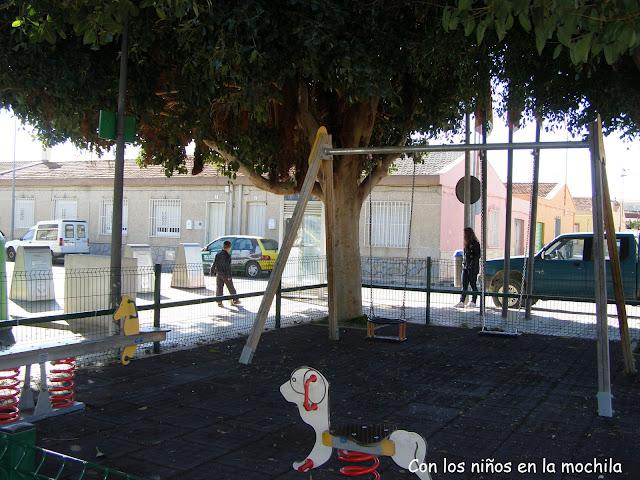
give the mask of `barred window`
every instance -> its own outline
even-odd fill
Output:
[[[112,231],[113,201],[112,199],[103,199],[101,207],[100,224],[100,235],[111,235]],[[128,203],[127,198],[123,199],[122,216],[122,234],[127,236],[128,228]]]
[[[180,237],[181,213],[181,200],[177,199],[150,199],[150,237]]]
[[[371,204],[371,220],[370,215],[369,203],[367,199],[362,207],[366,209],[365,234],[365,245],[376,247],[399,248],[407,248],[409,237],[410,203],[403,201],[373,201]],[[368,237],[371,229],[371,239]]]
[[[29,228],[34,225],[34,199],[30,198],[20,198],[15,200],[15,228]]]

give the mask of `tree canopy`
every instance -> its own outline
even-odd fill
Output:
[[[101,149],[110,145],[96,137],[98,110],[116,108],[119,46],[125,15],[129,18],[128,114],[137,117],[143,163],[164,165],[166,172],[185,171],[185,147],[193,140],[196,144],[193,174],[208,164],[222,165],[231,176],[239,170],[261,188],[279,194],[295,193],[302,184],[311,143],[319,125],[326,125],[335,146],[400,145],[410,142],[415,131],[430,135],[459,129],[465,113],[486,110],[497,96],[501,110],[560,120],[576,128],[593,119],[594,111],[601,114],[606,128],[619,129],[631,137],[640,133],[640,4],[635,0],[250,0],[5,0],[0,9],[0,107],[10,107],[16,115],[34,125],[41,138],[52,143],[70,139],[79,145]],[[343,157],[334,163],[335,228],[334,264],[341,291],[336,307],[340,318],[353,318],[361,313],[361,277],[358,222],[362,203],[371,189],[387,173],[395,155],[368,158],[363,156]],[[319,177],[313,192],[322,198],[324,178]]]
[[[416,1],[258,0],[243,2],[200,0],[60,0],[10,1],[0,7],[0,105],[11,107],[18,116],[34,125],[42,138],[53,143],[69,139],[82,146],[107,147],[96,135],[97,110],[116,106],[119,40],[125,14],[130,17],[130,69],[128,87],[128,112],[138,117],[144,162],[165,165],[167,172],[184,168],[184,146],[196,140],[196,174],[203,162],[224,161],[231,172],[241,167],[265,189],[285,193],[300,185],[309,144],[318,125],[327,125],[336,145],[397,144],[410,141],[409,133],[417,130],[431,134],[458,128],[464,113],[487,102],[488,82],[503,84],[502,107],[565,118],[578,127],[597,110],[607,126],[636,135],[640,119],[640,5],[634,0],[592,2],[569,0],[504,0],[429,2]],[[390,159],[377,159],[374,182],[384,175]]]

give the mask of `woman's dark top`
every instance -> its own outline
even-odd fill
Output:
[[[473,240],[468,246],[465,246],[464,251],[463,268],[468,271],[479,272],[481,250],[479,242],[477,240]]]

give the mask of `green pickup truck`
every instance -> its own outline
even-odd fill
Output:
[[[537,297],[552,297],[590,299],[594,299],[594,267],[592,251],[593,233],[572,233],[560,235],[540,250],[534,257],[533,282],[533,295],[535,303]],[[625,298],[629,300],[638,300],[640,296],[640,271],[638,259],[638,235],[633,232],[616,233],[620,257]],[[503,293],[504,259],[493,259],[486,262],[485,274],[486,288],[489,292]],[[523,284],[522,280],[523,268],[526,258],[522,256],[511,257],[508,293],[519,294]],[[608,283],[608,298],[613,298],[613,286],[610,272],[608,250],[605,243],[605,252],[607,263]],[[520,299],[511,297],[508,301],[508,306],[512,308],[520,308]],[[494,295],[493,300],[496,306],[502,307],[502,299]]]

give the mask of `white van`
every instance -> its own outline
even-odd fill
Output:
[[[15,261],[17,247],[21,245],[46,246],[50,248],[53,259],[62,258],[66,254],[89,254],[88,234],[89,235],[87,222],[82,220],[72,220],[62,219],[60,220],[53,220],[41,221],[27,231],[20,239],[10,241],[5,243],[6,255],[8,261]]]

